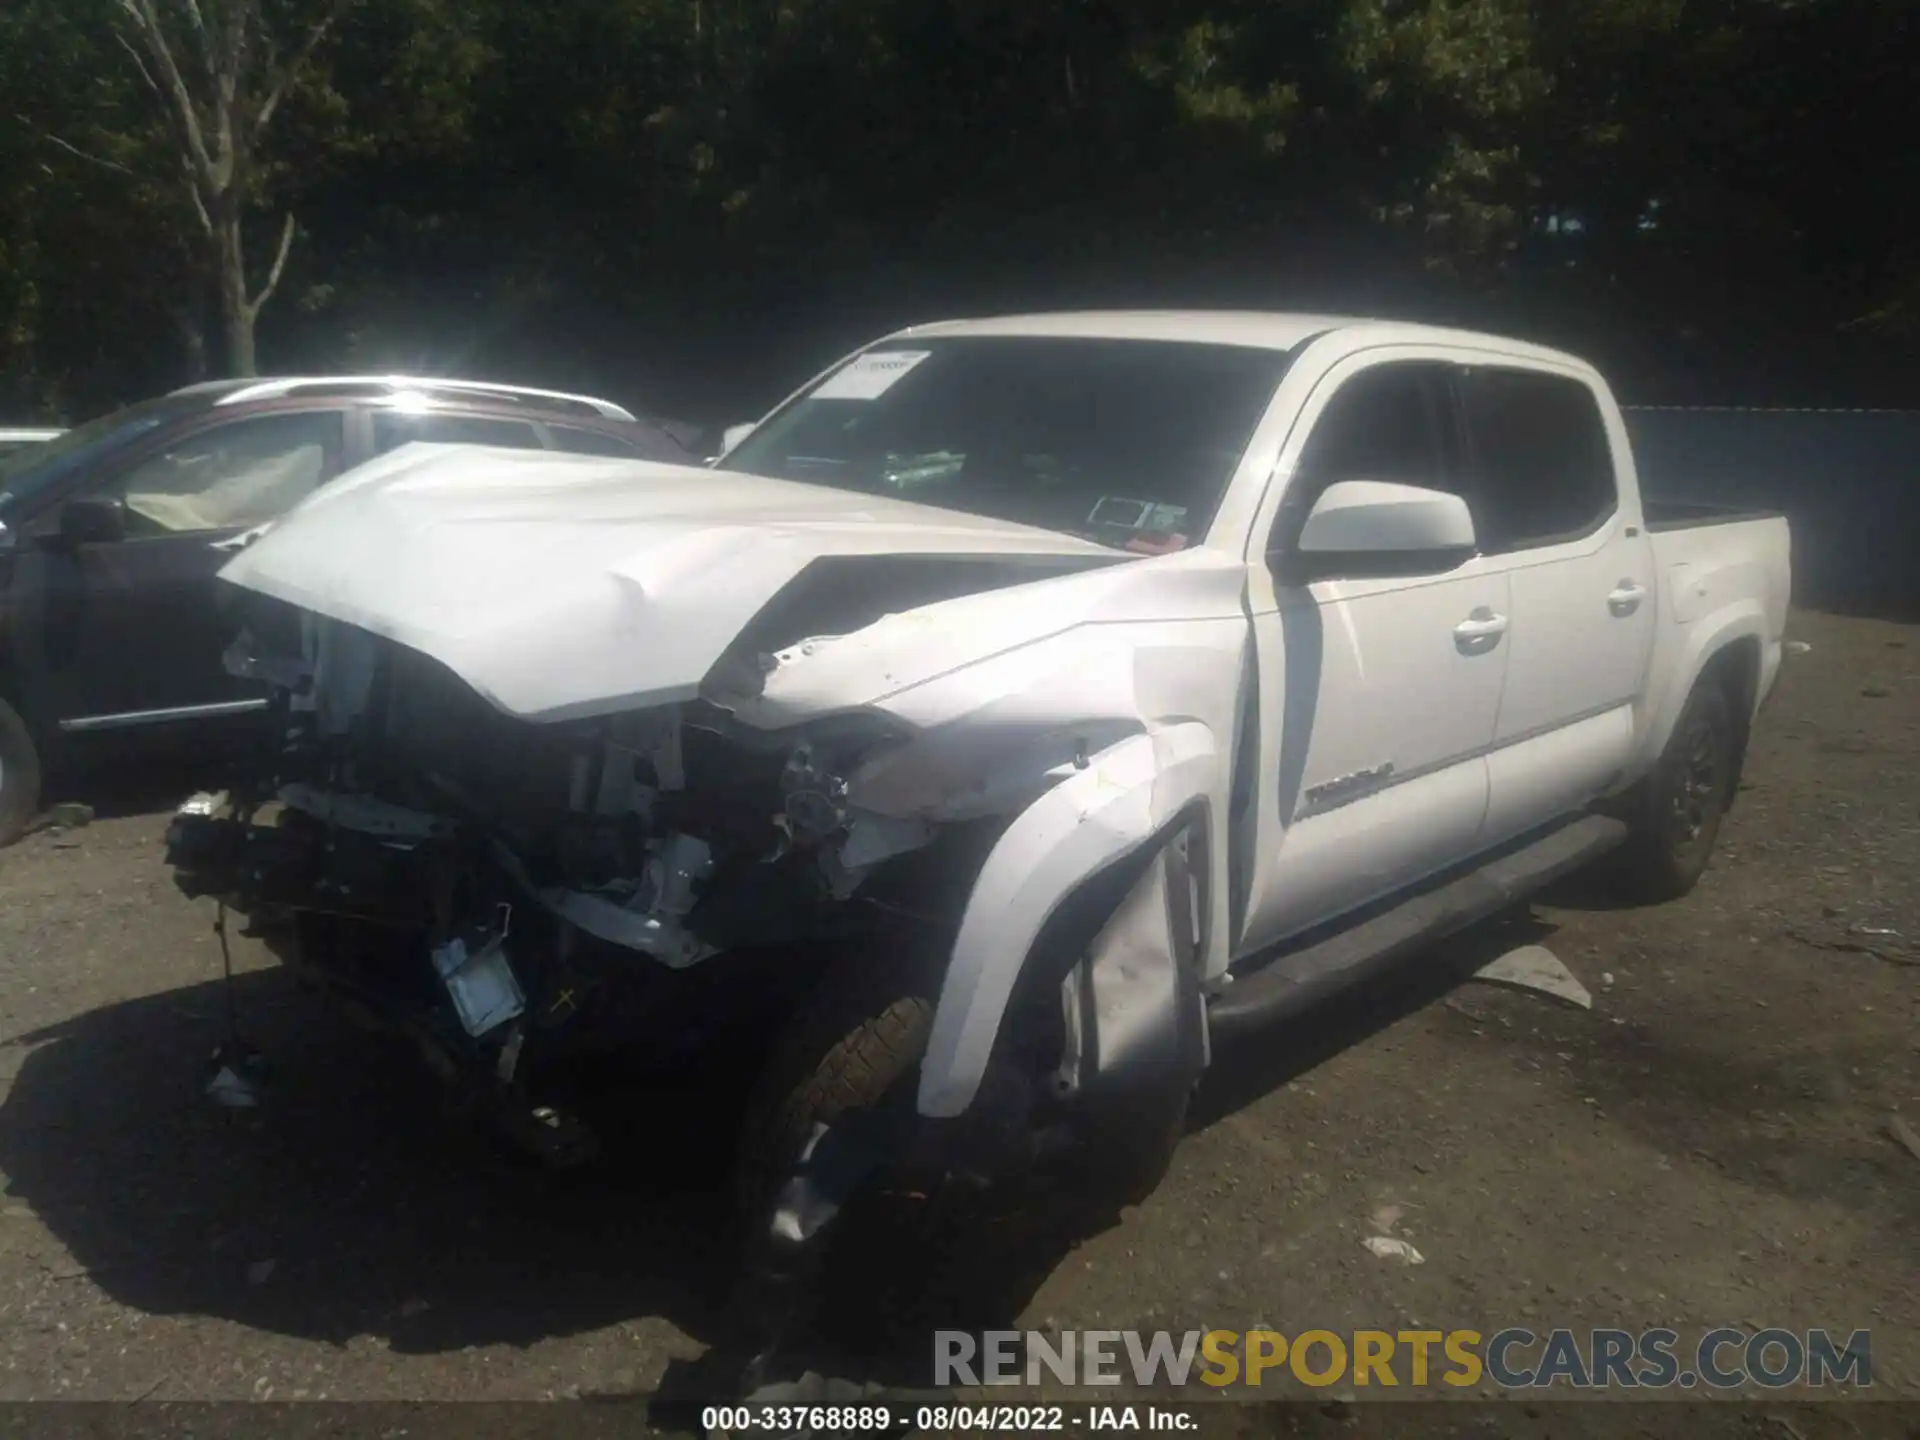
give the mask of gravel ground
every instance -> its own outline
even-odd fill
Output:
[[[1745,789],[1707,880],[1682,904],[1622,912],[1572,894],[1430,958],[1417,980],[1429,989],[1515,939],[1543,939],[1593,990],[1591,1012],[1480,984],[1405,1013],[1424,993],[1408,984],[1369,995],[1223,1064],[1171,1175],[1147,1205],[1061,1258],[1027,1302],[1023,1324],[1079,1328],[1430,1328],[1530,1326],[1870,1328],[1877,1394],[1920,1400],[1920,1161],[1888,1137],[1894,1111],[1920,1129],[1920,772],[1920,641],[1913,627],[1803,613],[1792,628],[1813,650],[1793,659],[1756,736]],[[566,1183],[500,1168],[446,1137],[421,1094],[372,1060],[368,1042],[312,1006],[246,941],[235,946],[245,1024],[274,1061],[273,1106],[258,1117],[214,1113],[199,1099],[203,1060],[223,1031],[211,912],[178,897],[159,862],[164,796],[66,835],[37,834],[0,859],[0,1399],[513,1399],[646,1393],[712,1342],[729,1270],[709,1168],[659,1152],[659,1173]],[[1362,1240],[1387,1229],[1417,1245],[1425,1264],[1376,1260]]]

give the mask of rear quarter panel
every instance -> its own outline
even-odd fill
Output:
[[[1747,644],[1758,648],[1759,671],[1751,703],[1756,710],[1771,689],[1778,672],[1791,593],[1790,537],[1785,518],[1774,516],[1719,523],[1706,523],[1654,530],[1650,537],[1658,575],[1659,613],[1639,750],[1644,766],[1661,752],[1697,679],[1707,664],[1730,645]]]

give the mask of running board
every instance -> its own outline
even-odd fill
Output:
[[[1595,815],[1574,820],[1350,927],[1280,954],[1251,973],[1238,977],[1211,1001],[1208,1012],[1211,1035],[1229,1039],[1266,1027],[1337,991],[1390,968],[1397,961],[1493,915],[1620,845],[1629,831],[1618,819]]]

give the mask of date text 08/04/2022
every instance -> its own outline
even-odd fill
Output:
[[[917,1433],[1022,1433],[1063,1432],[1070,1429],[1184,1432],[1198,1429],[1198,1418],[1189,1411],[1155,1406],[1097,1405],[1070,1408],[1062,1405],[942,1405],[907,1408],[879,1404],[855,1406],[716,1406],[702,1411],[702,1427],[705,1432],[790,1434],[800,1430],[834,1432],[893,1432],[910,1425]]]

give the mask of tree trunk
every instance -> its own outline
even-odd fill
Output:
[[[197,383],[207,378],[208,362],[204,329],[196,318],[182,327],[182,335],[185,352],[185,367],[189,383]]]
[[[217,38],[196,0],[174,5],[175,18],[188,20],[199,50],[195,76],[206,92],[198,101],[170,42],[160,0],[118,0],[118,7],[139,45],[126,35],[117,36],[171,121],[181,145],[190,199],[201,225],[217,301],[229,375],[246,378],[256,375],[255,318],[277,289],[297,229],[292,212],[284,216],[278,248],[260,289],[249,295],[242,221],[254,145],[332,27],[353,0],[331,0],[297,45],[265,75],[251,62],[263,51],[270,61],[279,53],[270,36],[263,35],[262,0],[230,0]]]
[[[167,312],[180,337],[187,382],[196,383],[208,378],[208,360],[206,339],[204,291],[198,283],[191,282],[186,286],[183,301],[166,305]]]
[[[228,376],[250,379],[257,374],[255,342],[255,309],[248,296],[241,220],[237,211],[218,216],[214,223],[220,317],[225,344]]]

